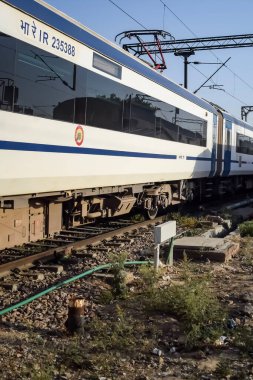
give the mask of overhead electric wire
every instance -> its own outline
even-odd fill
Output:
[[[181,24],[183,24],[188,31],[196,38],[199,38],[182,20],[173,12],[163,0],[160,0],[160,1],[175,17],[179,20]],[[225,67],[232,73],[242,82],[251,89],[253,90],[253,87],[237,74],[230,68],[226,65]],[[210,52],[221,64],[222,62],[222,61],[211,49]]]
[[[253,90],[253,86],[252,86],[248,83],[242,78],[227,66],[226,67],[230,72],[234,74],[234,76],[235,76],[242,82],[251,89]]]
[[[192,33],[197,39],[198,37],[185,23],[171,10],[163,0],[160,0],[160,1],[173,15],[184,25],[186,29]]]
[[[111,0],[107,0],[115,6],[120,10],[134,21],[143,28],[147,30],[147,28],[132,16],[128,13],[125,11],[118,5],[113,1]]]
[[[236,97],[227,91],[228,90],[223,89],[225,93],[237,101],[246,106],[249,105],[240,99]]]
[[[196,67],[192,65],[191,67],[197,71],[204,77],[207,79],[209,77],[206,75],[202,72]],[[212,78],[210,79],[213,84],[215,84],[215,82]],[[179,57],[183,60],[185,58],[181,57]]]

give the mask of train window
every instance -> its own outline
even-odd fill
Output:
[[[248,154],[253,154],[253,139],[247,136],[243,135],[237,133],[236,146],[236,151],[237,153]]]
[[[102,71],[115,77],[119,79],[121,79],[122,74],[122,70],[121,66],[120,66],[101,56],[95,53],[93,53],[93,67]]]
[[[239,152],[240,146],[240,136],[237,132],[236,137],[236,152]]]
[[[226,145],[225,149],[227,150],[231,150],[231,133],[230,129],[226,129]]]
[[[249,154],[250,146],[250,141],[248,136],[247,138],[245,138],[244,142],[243,146],[244,144],[244,150],[246,154]]]
[[[19,89],[18,98],[13,111],[47,118],[73,122],[74,118],[74,107],[76,68],[73,64],[49,53],[19,41],[17,45],[16,74],[15,83]]]
[[[86,90],[87,102],[87,112],[86,117],[88,125],[111,130],[122,131],[123,104],[123,100],[127,97],[125,87],[108,79],[87,70],[87,86]]]
[[[177,112],[178,109],[166,103],[157,101],[156,118],[156,137],[159,138],[166,140],[173,141],[178,141],[178,127],[175,123],[175,119]]]
[[[131,99],[131,110],[130,129],[130,133],[144,136],[155,137],[155,116],[156,108],[152,104],[152,99],[147,95],[140,93],[133,93]]]
[[[123,132],[128,132],[129,134],[130,128],[131,108],[131,100],[132,96],[131,93],[131,89],[128,89],[126,92],[125,97],[123,101],[123,107],[122,128]]]
[[[179,126],[179,142],[195,145],[201,146],[205,146],[206,144],[206,127],[205,122],[201,119],[182,110],[181,109],[177,116],[176,117],[175,123]]]
[[[18,93],[18,89],[15,85],[14,78],[15,65],[16,43],[15,39],[0,32],[0,58],[1,56],[0,63],[0,109],[11,111],[13,110],[13,103],[15,103],[17,99]]]
[[[86,117],[87,99],[86,95],[87,79],[87,70],[83,68],[79,67],[77,67],[76,74],[76,81],[75,102],[75,109],[74,122],[78,124],[86,124]]]

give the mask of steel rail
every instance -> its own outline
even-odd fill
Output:
[[[142,222],[133,224],[129,226],[118,228],[114,230],[81,240],[51,249],[18,259],[0,265],[0,274],[4,274],[9,272],[14,269],[26,267],[35,264],[40,261],[47,261],[54,258],[58,257],[64,253],[72,250],[85,248],[91,245],[98,245],[101,241],[110,239],[116,236],[122,235],[128,232],[142,228],[146,228],[151,225],[164,221],[164,215],[159,217],[153,220],[149,220]]]

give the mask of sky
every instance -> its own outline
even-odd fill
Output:
[[[162,29],[170,33],[177,39],[183,39],[200,37],[221,36],[244,34],[253,34],[252,22],[253,0],[137,0],[45,0],[50,4],[77,20],[86,26],[109,40],[113,42],[117,34],[127,30],[143,29],[140,24],[147,29]],[[188,60],[209,63],[225,62],[231,56],[228,63],[206,85],[222,85],[221,90],[215,90],[208,87],[203,88],[198,92],[198,96],[219,105],[231,114],[239,118],[241,117],[241,106],[253,106],[253,47],[240,48],[197,52]],[[219,65],[213,64],[202,64],[196,65],[190,64],[188,68],[188,90],[195,91],[210,76],[218,69]],[[184,68],[182,59],[170,53],[165,55],[167,69],[161,74],[179,84],[183,83],[184,78],[183,74]],[[248,122],[253,123],[253,112],[248,115]],[[135,42],[134,40],[125,42]]]

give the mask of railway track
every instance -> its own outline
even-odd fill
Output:
[[[2,322],[11,323],[27,323],[43,324],[42,315],[46,315],[45,320],[45,329],[49,319],[54,319],[57,309],[66,311],[66,305],[70,296],[75,294],[91,301],[91,306],[99,296],[97,285],[101,280],[94,275],[82,280],[81,274],[97,266],[108,267],[105,263],[110,261],[108,253],[118,253],[123,252],[128,254],[128,260],[138,260],[142,251],[149,247],[152,253],[153,239],[153,225],[164,221],[164,216],[155,220],[138,223],[132,223],[128,220],[113,221],[108,225],[91,227],[88,235],[81,239],[72,239],[48,249],[37,252],[0,265],[0,272],[2,277],[0,281],[0,309],[9,308],[32,297],[36,294],[45,292],[53,286],[59,291],[44,296],[31,304],[18,309],[14,308],[13,311],[2,317]],[[75,276],[80,277],[80,281],[67,285],[62,290],[60,285]],[[73,252],[69,258],[61,260],[61,257],[66,253]],[[45,246],[44,242],[36,242],[36,249],[41,245]],[[79,233],[72,236],[83,237]],[[53,314],[50,318],[50,310],[54,310]],[[61,316],[60,320],[65,319],[65,314]],[[45,266],[42,261],[49,261]],[[57,240],[56,235],[51,240]],[[51,322],[56,326],[58,322]],[[70,231],[66,231],[67,236]]]
[[[111,241],[108,245],[120,246],[124,242],[130,241],[126,234],[130,234],[135,231],[163,222],[165,218],[162,216],[153,220],[149,220],[142,222],[134,223],[129,220],[118,220],[112,221],[98,225],[90,226],[81,226],[62,231],[51,238],[47,238],[41,241],[26,244],[20,247],[16,247],[12,249],[5,250],[0,253],[0,276],[3,276],[7,274],[11,271],[18,268],[21,269],[37,264],[38,262],[42,262],[72,254],[77,250],[84,249],[88,247],[96,246],[103,241]]]

